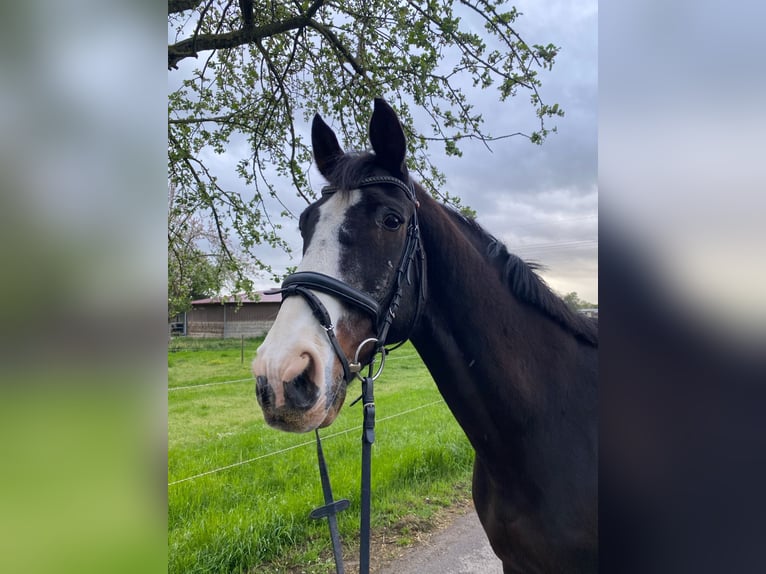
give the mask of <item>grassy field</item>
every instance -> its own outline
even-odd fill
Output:
[[[266,426],[256,401],[249,364],[260,341],[246,340],[244,365],[240,361],[239,341],[211,342],[206,349],[179,339],[168,354],[169,379],[168,420],[169,572],[303,573],[314,574],[334,572],[326,520],[312,521],[307,514],[323,502],[312,433],[299,435],[276,431]],[[408,343],[388,358],[385,371],[376,384],[376,442],[373,448],[372,533],[384,532],[402,546],[411,543],[417,528],[428,529],[430,519],[442,509],[464,501],[469,495],[473,452],[412,346]],[[348,498],[352,506],[338,517],[345,554],[352,561],[358,556],[360,439],[361,407],[345,407],[332,426],[321,432],[335,498]],[[360,393],[358,381],[349,390],[347,404]]]

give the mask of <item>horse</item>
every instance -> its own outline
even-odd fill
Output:
[[[395,111],[382,99],[375,99],[369,130],[371,151],[344,153],[333,131],[317,113],[310,128],[316,167],[330,185],[300,216],[299,227],[303,240],[303,256],[295,275],[285,279],[282,308],[253,361],[257,400],[269,425],[287,432],[306,432],[332,424],[345,400],[346,388],[359,364],[372,361],[377,350],[366,340],[411,341],[431,374],[443,398],[475,450],[472,491],[475,508],[491,546],[503,565],[504,573],[596,572],[598,565],[597,459],[598,447],[598,324],[570,309],[535,272],[537,268],[509,252],[505,246],[473,220],[438,202],[410,177],[406,164],[407,139]]]

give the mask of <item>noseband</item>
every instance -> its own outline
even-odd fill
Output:
[[[269,293],[282,293],[283,299],[295,295],[302,296],[325,331],[343,369],[346,385],[356,376],[362,381],[362,394],[353,404],[361,399],[364,407],[363,413],[360,542],[359,574],[369,574],[371,474],[371,446],[374,441],[375,410],[373,392],[373,382],[381,373],[387,352],[391,350],[385,348],[389,330],[395,318],[400,304],[405,282],[412,285],[411,268],[415,265],[418,284],[418,293],[415,313],[409,327],[410,333],[419,319],[425,299],[425,261],[417,215],[418,203],[412,181],[407,184],[392,176],[374,176],[363,179],[356,185],[360,188],[380,184],[392,185],[404,191],[415,207],[408,225],[406,242],[396,272],[393,290],[384,300],[388,299],[388,304],[384,311],[381,303],[362,291],[328,275],[316,272],[297,272],[288,276],[280,288]],[[359,344],[352,362],[348,360],[336,337],[329,312],[313,291],[326,293],[361,311],[372,319],[376,337],[366,339]],[[328,518],[337,574],[344,572],[336,514],[350,505],[346,499],[334,501],[318,431],[315,430],[319,465],[325,504],[311,513],[312,518]],[[363,348],[374,341],[376,347],[369,360],[369,373],[366,378],[359,375],[362,367],[359,357]],[[328,196],[338,191],[337,187],[327,186],[322,189],[322,196]],[[373,360],[381,352],[381,365],[373,376]],[[408,333],[396,346],[403,344],[410,337]]]
[[[404,191],[406,196],[414,203],[415,209],[408,225],[406,243],[396,271],[394,286],[392,293],[383,300],[389,299],[387,308],[383,311],[381,303],[362,291],[326,274],[308,271],[294,273],[285,278],[280,289],[274,290],[268,293],[281,293],[283,299],[295,295],[300,295],[305,299],[315,317],[326,332],[333,349],[343,368],[345,382],[349,383],[360,372],[362,365],[356,359],[350,362],[341,348],[336,336],[329,313],[318,297],[311,291],[318,291],[330,295],[359,310],[371,318],[375,327],[375,351],[368,362],[372,361],[378,352],[386,353],[384,346],[387,340],[388,332],[396,316],[401,301],[405,279],[408,284],[412,284],[411,267],[416,263],[416,272],[419,285],[416,312],[409,329],[414,327],[420,315],[425,297],[425,286],[424,259],[418,222],[417,209],[418,204],[413,183],[406,184],[398,178],[387,176],[372,176],[362,179],[356,186],[360,188],[383,184],[395,186]],[[338,191],[336,186],[327,186],[322,189],[322,196],[328,196]],[[361,343],[356,353],[357,358],[362,348],[371,340],[368,339]],[[406,341],[408,334],[399,343]]]

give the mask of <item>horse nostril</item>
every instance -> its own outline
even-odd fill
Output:
[[[268,379],[264,376],[256,376],[256,395],[259,402],[264,408],[270,406],[273,400],[274,393],[268,384]]]
[[[319,393],[319,389],[310,380],[305,370],[304,372],[289,382],[285,381],[283,384],[285,399],[290,403],[292,407],[300,409],[308,409],[316,403]]]

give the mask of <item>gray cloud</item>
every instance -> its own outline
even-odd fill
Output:
[[[567,115],[554,121],[559,130],[540,147],[519,136],[490,143],[491,153],[481,142],[471,141],[463,145],[463,158],[448,157],[435,145],[430,151],[431,161],[448,176],[445,191],[461,197],[464,203],[475,209],[480,223],[522,257],[537,260],[548,267],[541,275],[559,292],[577,291],[581,297],[594,302],[598,301],[597,260],[598,191],[597,182],[597,3],[593,0],[584,2],[522,3],[516,5],[523,14],[519,21],[519,32],[532,43],[554,43],[562,48],[552,71],[541,74],[543,85],[541,95],[546,103],[559,103]],[[479,91],[465,85],[470,101],[484,117],[491,134],[500,135],[537,129],[536,119],[526,93],[501,103],[494,89]],[[212,157],[223,183],[235,189],[243,186],[233,173],[236,154]],[[297,263],[282,252],[263,247],[257,253],[278,271]],[[284,234],[299,258],[302,245],[295,220],[282,220]],[[305,205],[288,191],[285,202],[296,215]],[[312,166],[310,173],[312,184],[317,191],[324,181]],[[324,118],[332,125],[338,118]],[[265,278],[261,286],[271,285]],[[274,212],[282,210],[275,203]]]
[[[546,103],[559,103],[566,113],[565,117],[556,119],[557,133],[551,134],[542,146],[533,145],[524,138],[516,137],[492,143],[490,153],[479,141],[465,145],[463,158],[448,158],[435,149],[431,159],[447,174],[447,191],[461,197],[465,203],[476,210],[479,222],[522,257],[542,262],[548,269],[541,274],[559,292],[577,291],[581,297],[594,302],[598,301],[597,258],[598,218],[597,149],[597,6],[595,2],[563,2],[517,5],[524,15],[520,21],[522,34],[539,43],[552,42],[562,48],[554,69],[543,76],[542,97]],[[506,102],[499,102],[492,89],[477,94],[470,100],[482,112],[493,135],[536,129],[535,119],[523,95]]]

